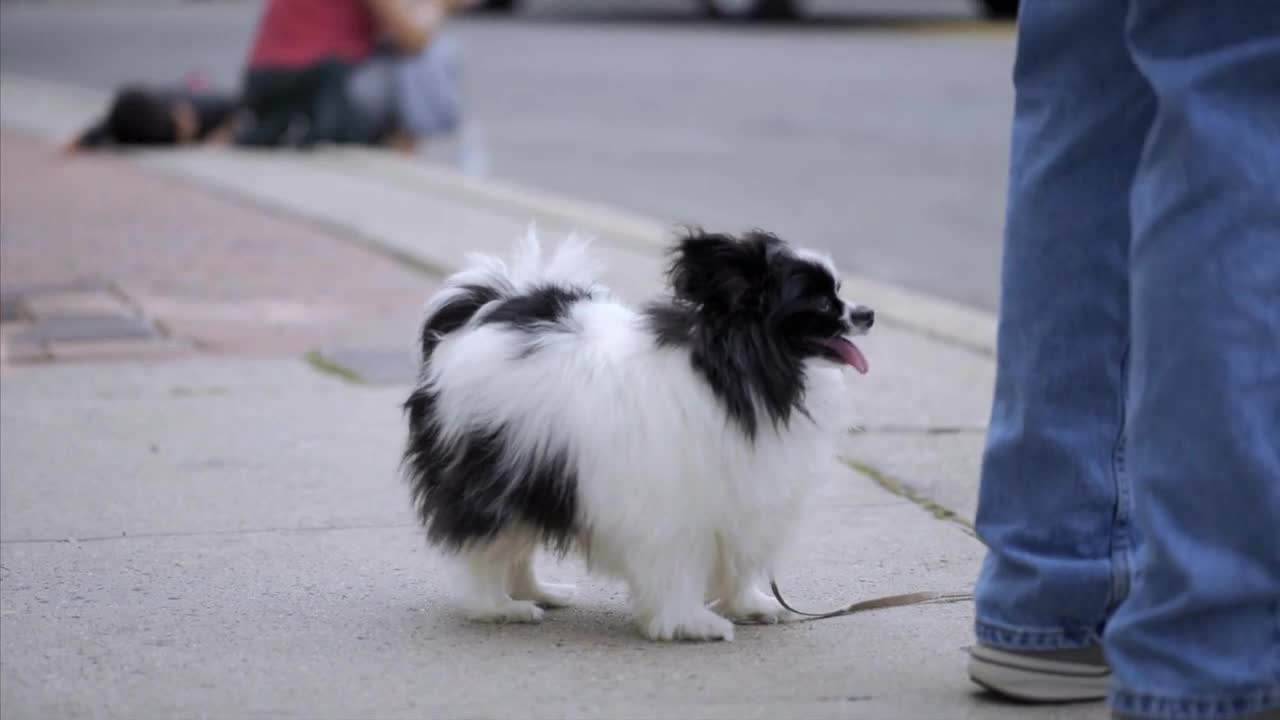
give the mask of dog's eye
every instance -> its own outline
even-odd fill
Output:
[[[829,298],[823,297],[818,300],[816,304],[817,310],[824,313],[829,312],[832,307],[832,303]]]

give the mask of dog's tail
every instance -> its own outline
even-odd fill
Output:
[[[567,237],[548,258],[543,256],[534,226],[530,227],[508,262],[490,255],[472,254],[467,257],[465,268],[446,279],[443,288],[427,301],[420,337],[420,373],[417,385],[403,405],[409,420],[410,432],[402,463],[402,470],[413,488],[415,506],[426,524],[431,513],[427,499],[434,470],[441,461],[439,430],[431,420],[435,411],[436,393],[429,383],[431,356],[445,337],[466,327],[488,306],[549,285],[567,286],[592,292],[599,289],[596,280],[599,268],[587,252],[589,241],[575,236]]]
[[[600,267],[588,252],[590,240],[571,234],[546,258],[542,253],[535,227],[531,225],[508,262],[491,255],[472,253],[467,255],[465,268],[446,279],[444,287],[428,301],[420,335],[422,364],[426,364],[441,339],[467,325],[486,305],[548,285],[565,285],[586,290],[596,289]]]

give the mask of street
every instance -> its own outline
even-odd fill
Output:
[[[466,17],[453,26],[465,49],[470,123],[491,175],[645,213],[662,221],[734,229],[762,226],[795,241],[830,250],[844,269],[989,311],[996,305],[1013,40],[1010,27],[979,22],[965,0],[819,2],[813,19],[799,24],[754,26],[703,21],[675,0],[602,4],[543,0],[515,17]],[[234,87],[257,12],[255,3],[225,3],[70,6],[62,4],[5,5],[0,24],[0,59],[4,70],[103,90],[129,80],[172,83],[190,69],[205,69],[221,86]]]

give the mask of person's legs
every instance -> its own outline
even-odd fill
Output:
[[[397,129],[419,140],[456,131],[461,123],[461,80],[458,48],[447,35],[439,35],[420,53],[396,57],[392,67],[393,107]]]
[[[1159,109],[1147,141],[1132,194],[1132,368],[1129,395],[1129,467],[1134,489],[1135,520],[1144,537],[1132,593],[1106,628],[1106,650],[1114,668],[1113,708],[1138,718],[1226,718],[1280,707],[1280,412],[1280,9],[1274,0],[1237,0],[1227,3],[1133,0],[1128,30],[1132,56],[1159,99]]]
[[[350,143],[367,142],[369,133],[364,131],[361,115],[356,112],[348,94],[348,81],[353,67],[347,62],[335,59],[329,59],[316,64],[305,71],[303,79],[307,101],[306,109],[307,127],[299,144],[306,146],[322,143]]]
[[[977,529],[989,550],[976,590],[976,634],[982,646],[1021,651],[1067,650],[1095,646],[1109,613],[1126,593],[1131,542],[1123,441],[1124,378],[1129,328],[1128,291],[1129,191],[1155,103],[1128,55],[1123,31],[1127,3],[1119,0],[1023,0],[1015,74],[1016,93],[998,340],[996,389],[982,470]]]
[[[242,96],[242,102],[250,118],[237,132],[236,142],[241,145],[267,147],[281,144],[290,127],[295,111],[296,100],[292,87],[283,71],[273,70],[249,69],[245,75]]]
[[[367,127],[371,129],[371,136],[377,141],[382,141],[392,133],[395,123],[393,115],[394,95],[392,69],[395,61],[389,52],[379,52],[357,65],[349,76],[347,83],[347,94],[354,112],[360,116]]]

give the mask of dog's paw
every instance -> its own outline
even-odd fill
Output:
[[[765,624],[769,625],[796,621],[802,617],[779,606],[773,609],[763,610],[746,610],[736,609],[732,612],[726,611],[726,615],[736,623],[743,624]]]
[[[544,612],[535,602],[522,600],[509,600],[495,605],[475,606],[468,608],[467,616],[471,621],[490,623],[539,623],[543,620]]]
[[[522,600],[534,602],[539,606],[547,609],[564,608],[571,604],[575,591],[575,586],[566,584],[538,583],[534,588],[521,590],[512,592],[512,597],[517,600]]]
[[[661,641],[681,640],[704,641],[713,640],[732,641],[734,637],[733,623],[717,614],[704,608],[700,608],[696,611],[689,611],[681,613],[659,613],[642,622],[642,631],[648,639]]]
[[[726,616],[739,623],[764,624],[774,624],[798,620],[800,616],[782,607],[777,600],[758,591],[753,592],[732,602],[723,604],[722,609]]]

